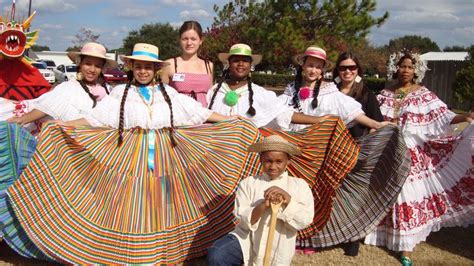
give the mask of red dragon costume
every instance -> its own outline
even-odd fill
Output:
[[[31,22],[36,12],[35,12],[27,19],[22,22],[15,21],[15,1],[13,1],[12,9],[10,18],[0,16],[0,121],[3,121],[12,116],[20,116],[31,110],[33,100],[51,89],[51,85],[46,81],[38,70],[31,65],[31,59],[24,55],[25,50],[31,47],[35,42],[38,36],[38,31],[26,32],[30,27]],[[37,133],[37,126],[33,125],[29,128],[32,133]]]

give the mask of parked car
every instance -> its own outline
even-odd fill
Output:
[[[117,69],[111,69],[104,72],[104,75],[106,82],[112,85],[124,83],[128,82],[127,81],[127,75],[124,71]]]
[[[77,67],[75,64],[65,65],[61,64],[54,69],[55,76],[58,82],[62,82],[75,79],[76,77],[77,71]]]
[[[54,72],[48,69],[47,68],[46,63],[42,62],[33,62],[32,65],[39,70],[39,71],[42,75],[50,84],[54,84],[56,80]]]
[[[52,71],[56,68],[56,65],[54,61],[52,60],[44,59],[40,59],[42,60],[37,60],[37,62],[44,62],[46,64],[47,68],[48,69]]]

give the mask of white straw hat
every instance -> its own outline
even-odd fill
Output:
[[[153,62],[158,63],[162,66],[170,65],[168,64],[170,63],[160,60],[159,57],[159,49],[157,46],[149,44],[143,43],[138,43],[134,45],[133,51],[131,56],[121,56],[122,60],[128,63],[132,60],[136,60]]]

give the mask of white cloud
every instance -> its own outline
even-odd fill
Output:
[[[211,16],[206,10],[202,9],[200,9],[196,10],[188,11],[190,10],[184,10],[180,12],[180,18],[182,18],[184,20],[198,20],[210,18]]]
[[[117,16],[123,18],[139,18],[147,16],[150,14],[150,10],[143,8],[133,8],[127,7],[129,8],[125,8],[121,9],[114,14]]]
[[[160,1],[160,2],[166,5],[174,5],[181,4],[179,5],[188,4],[192,4],[196,2],[197,1],[189,0],[164,0]]]
[[[65,27],[61,24],[55,24],[43,23],[45,24],[41,24],[37,26],[41,29],[52,29],[59,30],[57,29],[62,29]]]
[[[43,13],[59,13],[78,9],[76,5],[72,3],[74,1],[68,0],[70,1],[64,0],[38,0],[34,1],[32,0],[32,11],[36,10],[37,11]],[[23,13],[28,13],[29,1],[23,1],[17,1],[16,6],[17,11],[21,11]]]
[[[445,46],[459,45],[468,46],[474,43],[473,34],[474,17],[472,15],[474,12],[474,6],[471,0],[443,1],[444,0],[412,0],[408,2],[393,1],[387,0],[379,0],[377,6],[377,11],[372,15],[379,16],[385,11],[389,11],[390,15],[387,21],[379,28],[373,28],[369,38],[375,45],[383,45],[388,44],[389,40],[407,35],[417,35],[427,37],[436,42],[442,50]]]

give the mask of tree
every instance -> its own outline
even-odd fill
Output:
[[[180,55],[180,49],[178,44],[179,34],[178,30],[174,28],[168,23],[164,24],[160,23],[156,23],[154,24],[144,24],[137,32],[136,30],[129,32],[128,36],[123,40],[123,50],[121,50],[127,54],[131,54],[133,50],[133,46],[137,43],[147,43],[155,45],[159,48],[159,53],[160,60],[163,60]]]
[[[439,46],[433,41],[429,38],[415,35],[408,35],[390,40],[387,46],[388,51],[391,53],[397,52],[404,49],[408,49],[409,51],[416,52],[421,54],[429,52],[436,52],[440,51]]]
[[[467,65],[464,67],[456,73],[456,77],[455,81],[453,85],[453,89],[456,100],[462,104],[467,101],[469,105],[469,111],[473,111],[474,95],[474,45],[471,45],[468,49]]]
[[[249,44],[257,53],[263,54],[264,60],[259,68],[281,71],[286,70],[291,63],[291,56],[301,52],[311,44],[319,44],[327,49],[331,58],[335,59],[339,51],[347,50],[347,46],[367,36],[371,27],[382,25],[388,17],[388,11],[382,17],[374,17],[369,14],[375,10],[376,5],[375,0],[368,0],[326,1],[320,2],[316,0],[306,1],[284,1],[266,0],[262,2],[235,0],[226,4],[222,7],[214,6],[214,10],[217,14],[211,28],[208,32],[205,44],[206,51],[213,57],[219,52],[225,52],[233,43],[242,42]]]
[[[377,74],[381,77],[386,77],[386,68],[387,62],[389,55],[388,51],[383,47],[375,47],[369,44],[369,42],[365,39],[361,39],[358,44],[353,46],[349,47],[348,51],[352,51],[356,55],[360,62],[364,71],[364,73],[370,76]]]
[[[31,50],[39,52],[42,51],[51,51],[49,47],[48,46],[34,45],[32,47],[31,45]]]
[[[80,51],[80,50],[83,46],[85,44],[89,42],[97,42],[97,41],[100,36],[99,34],[94,34],[91,29],[81,28],[77,34],[75,35],[75,39],[71,42],[73,42],[73,46],[72,47],[68,47],[66,51]]]
[[[448,46],[443,49],[444,52],[451,52],[462,51],[466,51],[469,49],[466,47],[457,45],[450,46]]]

